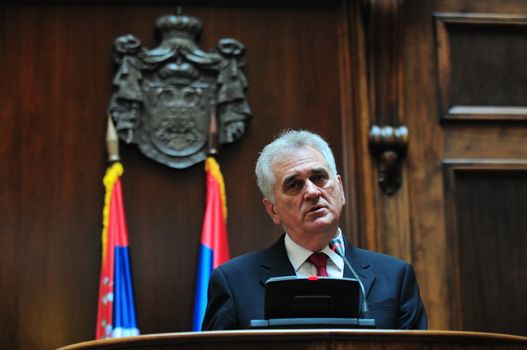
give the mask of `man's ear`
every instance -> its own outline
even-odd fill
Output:
[[[342,179],[340,175],[337,175],[338,183],[341,191],[342,199],[342,204],[344,205],[346,201],[345,198],[345,196],[343,186]]]
[[[271,218],[275,224],[279,225],[281,222],[279,215],[277,214],[275,210],[274,205],[268,198],[264,198],[263,200],[263,204],[267,213],[268,213]]]

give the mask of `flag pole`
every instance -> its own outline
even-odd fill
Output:
[[[216,107],[212,106],[212,110],[211,117],[209,122],[208,135],[207,140],[208,138],[208,156],[215,156],[219,154],[218,143],[218,132],[216,115],[215,108]]]
[[[110,114],[108,112],[108,118],[106,138],[108,155],[108,160],[110,163],[120,161],[119,150],[119,142],[117,133],[113,122]]]
[[[192,331],[201,331],[207,303],[207,288],[210,276],[213,269],[230,258],[227,234],[227,228],[226,224],[227,214],[225,187],[219,164],[216,162],[215,157],[219,152],[218,141],[218,126],[214,107],[213,106],[207,134],[208,140],[207,148],[208,154],[205,163],[206,185],[206,203],[201,235],[201,242],[198,257],[198,263],[195,289],[194,310],[192,325]]]
[[[106,137],[109,163],[103,182],[105,189],[105,195],[103,213],[103,226],[101,236],[102,250],[101,258],[101,270],[99,284],[99,294],[97,311],[96,334],[96,339],[109,338],[138,335],[139,331],[136,320],[128,245],[128,232],[124,208],[120,178],[124,171],[119,156],[119,140],[110,115],[108,115],[107,133]]]

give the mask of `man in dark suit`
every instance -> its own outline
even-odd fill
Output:
[[[365,250],[352,246],[337,226],[345,200],[341,177],[337,173],[334,157],[328,145],[319,135],[306,131],[286,131],[264,148],[259,157],[256,167],[258,185],[264,197],[263,202],[265,209],[275,224],[282,226],[285,232],[279,240],[269,248],[237,257],[215,269],[212,274],[209,285],[207,308],[202,326],[202,330],[237,329],[247,328],[251,319],[264,319],[264,283],[268,278],[282,276],[308,276],[322,273],[309,261],[312,254],[319,252],[327,259],[323,273],[335,278],[354,277],[341,257],[327,246],[333,238],[343,243],[346,258],[362,281],[370,310],[368,317],[375,319],[377,328],[390,329],[427,329],[427,318],[412,267],[403,261],[386,255]]]

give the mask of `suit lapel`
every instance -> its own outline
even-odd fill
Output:
[[[375,279],[375,274],[369,271],[370,264],[362,260],[357,253],[357,249],[344,237],[345,250],[345,254],[348,260],[361,280],[364,286],[366,296],[367,296]],[[345,265],[344,273],[344,277],[353,278],[354,277],[350,269]]]
[[[263,255],[259,273],[260,282],[264,285],[267,280],[272,277],[287,276],[294,276],[296,275],[293,267],[290,262],[285,248],[284,239],[285,235],[282,235],[280,239],[273,245],[264,251],[263,250]]]
[[[272,246],[262,252],[263,256],[261,260],[259,275],[260,282],[263,286],[267,280],[272,277],[287,276],[296,276],[295,272],[287,255],[284,242],[284,234]],[[366,296],[367,296],[375,280],[375,275],[369,269],[369,263],[363,261],[357,253],[357,249],[344,237],[345,253],[348,260],[361,280],[364,286]],[[346,265],[343,277],[354,278],[352,273]]]

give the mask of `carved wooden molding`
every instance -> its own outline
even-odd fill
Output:
[[[402,110],[402,95],[403,87],[401,49],[400,10],[403,0],[371,0],[363,2],[367,36],[367,49],[369,60],[370,105],[373,117],[370,133],[370,151],[377,161],[379,174],[379,183],[383,192],[389,195],[393,194],[399,189],[401,182],[402,161],[405,157],[408,143],[408,129],[400,121],[400,114]]]
[[[406,156],[408,144],[408,130],[405,125],[397,128],[387,126],[383,127],[373,125],[370,130],[369,137],[369,145],[371,153],[378,161],[379,183],[384,193],[391,195],[395,193],[402,183],[402,162]]]
[[[397,125],[399,121],[400,94],[402,86],[402,69],[400,55],[400,12],[401,0],[371,0],[366,3],[367,46],[369,59],[370,91],[372,110],[376,123],[382,125]]]

